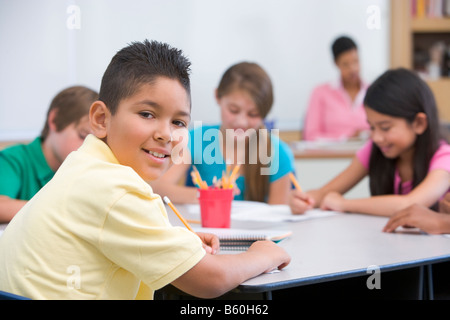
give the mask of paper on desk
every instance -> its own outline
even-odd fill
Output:
[[[292,222],[332,216],[338,214],[338,212],[330,211],[325,211],[318,209],[307,210],[303,215],[294,215],[292,214],[288,205],[270,205],[261,202],[247,201],[233,201],[232,206],[231,217],[233,220],[246,221],[280,222]],[[187,208],[190,214],[196,214],[200,215],[200,208],[198,204],[194,205],[187,205]]]
[[[249,221],[281,222],[291,222],[300,221],[317,218],[326,217],[332,216],[337,214],[337,212],[325,211],[317,209],[307,210],[304,214],[298,215],[294,215],[292,214],[289,206],[285,205],[266,205],[266,207],[246,208],[241,208],[238,210],[232,212],[232,219],[236,220]]]

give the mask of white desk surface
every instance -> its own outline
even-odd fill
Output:
[[[367,271],[369,266],[375,265],[379,267],[381,272],[394,270],[450,260],[450,238],[443,235],[429,235],[417,232],[387,233],[381,231],[388,219],[384,217],[380,217],[358,214],[339,214],[333,216],[294,222],[265,223],[242,221],[232,221],[231,227],[252,229],[269,228],[293,231],[292,235],[279,243],[291,256],[291,263],[280,272],[260,275],[241,284],[237,289],[243,292],[260,292],[358,276],[371,275]],[[180,225],[171,209],[167,208],[169,218],[173,224]],[[185,218],[199,219],[187,213],[183,206],[176,205]]]
[[[261,292],[345,278],[355,276],[365,275],[370,276],[367,272],[368,267],[374,265],[378,266],[382,272],[417,266],[425,264],[450,260],[450,238],[442,235],[430,235],[415,233],[385,233],[381,231],[388,218],[357,214],[338,214],[338,215],[296,222],[281,222],[277,223],[237,221],[233,221],[231,226],[235,228],[258,229],[265,229],[269,228],[293,231],[292,235],[279,243],[291,256],[291,263],[281,272],[261,275],[247,281],[240,285],[237,289],[243,292]],[[167,208],[169,219],[175,226],[182,224],[168,206]],[[176,206],[187,219],[198,219],[198,215],[189,214],[182,205]],[[5,228],[6,224],[0,224],[0,231]]]

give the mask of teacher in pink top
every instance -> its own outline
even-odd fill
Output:
[[[335,140],[346,139],[352,137],[357,137],[363,132],[369,129],[366,119],[363,103],[364,98],[368,85],[361,80],[360,75],[360,66],[357,47],[354,41],[347,37],[343,36],[336,39],[332,45],[332,50],[335,63],[340,71],[340,80],[336,83],[331,83],[323,84],[314,89],[311,95],[305,119],[303,131],[303,140],[316,140],[320,139]]]

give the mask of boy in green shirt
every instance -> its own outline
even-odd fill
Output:
[[[88,88],[81,86],[73,86],[63,90],[55,96],[49,108],[45,125],[40,136],[36,138],[29,144],[15,145],[0,151],[0,223],[9,222],[12,218],[25,204],[31,198],[50,180],[68,154],[79,147],[90,130],[88,116],[90,106],[98,97],[98,93]]]

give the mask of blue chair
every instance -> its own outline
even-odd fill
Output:
[[[10,293],[2,291],[0,291],[0,300],[30,300],[30,299],[25,297]]]

